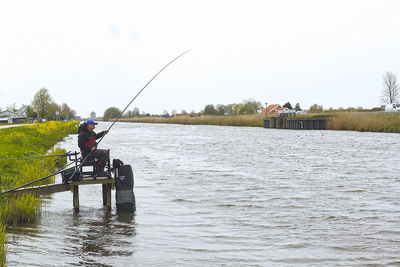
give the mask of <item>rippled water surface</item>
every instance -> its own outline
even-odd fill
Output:
[[[243,265],[287,266],[296,265],[314,266],[335,265],[400,265],[400,134],[390,134],[328,131],[301,131],[238,127],[194,126],[117,123],[101,144],[100,148],[111,148],[111,157],[120,159],[134,168],[137,211],[135,215],[116,213],[114,193],[112,211],[102,208],[101,185],[80,187],[80,212],[73,212],[71,191],[45,197],[41,216],[37,224],[12,229],[16,234],[9,234],[8,266],[36,265],[41,266],[110,266]],[[76,150],[77,136],[73,135],[60,144],[68,150]],[[101,123],[97,131],[110,124]]]

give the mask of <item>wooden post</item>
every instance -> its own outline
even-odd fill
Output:
[[[73,185],[73,205],[76,210],[79,210],[79,189],[78,185]]]
[[[106,206],[107,204],[107,197],[106,190],[107,186],[106,184],[102,184],[102,191],[103,201],[103,205]]]
[[[110,210],[111,206],[111,191],[112,185],[108,183],[107,185],[106,183],[106,204],[107,208],[109,208]]]

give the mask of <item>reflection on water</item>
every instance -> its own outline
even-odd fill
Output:
[[[78,266],[207,265],[304,265],[309,266],[338,265],[399,265],[400,221],[399,134],[389,134],[325,131],[291,131],[256,128],[136,124],[117,123],[101,144],[102,148],[111,148],[111,157],[120,159],[127,164],[132,164],[135,176],[136,214],[118,214],[114,203],[111,211],[102,207],[101,186],[81,186],[80,191],[80,212],[75,212],[72,206],[72,192],[59,193],[44,199],[42,215],[36,224],[12,229],[20,235],[10,233],[8,261],[9,266],[36,265]],[[76,150],[76,135],[62,143],[67,150]],[[108,126],[104,122],[99,128]]]

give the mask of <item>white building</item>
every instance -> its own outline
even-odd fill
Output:
[[[0,112],[0,123],[14,123],[27,122],[28,120],[26,112],[26,107],[24,106],[14,113],[14,111],[6,110],[2,112]]]
[[[95,120],[96,118],[96,114],[93,110],[90,114],[90,118],[91,120]]]

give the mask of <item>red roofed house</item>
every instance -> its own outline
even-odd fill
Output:
[[[272,104],[274,105],[269,105],[266,109],[262,110],[260,114],[277,115],[278,113],[278,111],[285,110],[287,109],[282,107],[278,104]]]

